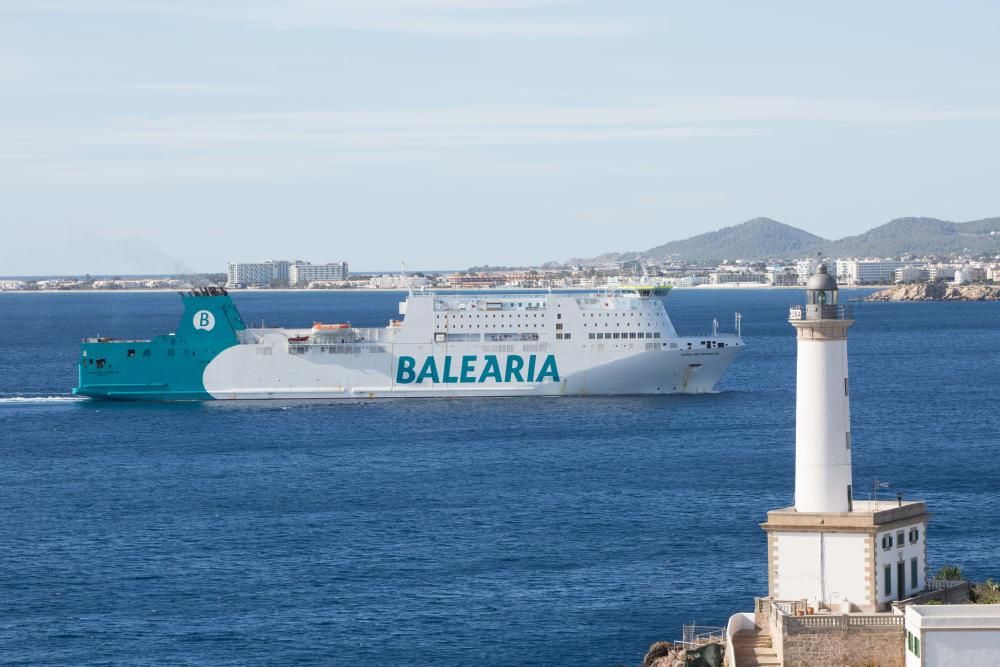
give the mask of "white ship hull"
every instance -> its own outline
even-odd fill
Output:
[[[476,382],[462,382],[457,363],[453,382],[396,383],[399,356],[435,357],[438,369],[443,369],[446,358],[459,359],[465,355],[483,359],[481,351],[470,345],[437,350],[432,346],[401,346],[392,353],[343,355],[318,352],[302,355],[288,355],[284,336],[265,336],[260,344],[274,349],[269,355],[260,355],[255,345],[242,345],[225,350],[209,364],[204,377],[205,390],[215,399],[345,399],[398,397],[505,396],[567,396],[689,393],[694,394],[711,392],[737,353],[737,346],[709,350],[685,348],[647,350],[633,345],[621,350],[560,349],[552,351],[560,372],[558,381],[528,382],[499,382],[491,377],[479,382],[480,369],[475,368]],[[507,355],[496,355],[500,369],[507,369]]]
[[[310,329],[248,329],[225,291],[207,289],[184,294],[185,311],[177,332],[147,341],[117,341],[101,338],[85,341],[80,352],[78,395],[119,400],[177,400],[346,399],[404,397],[542,396],[710,393],[743,344],[738,334],[679,338],[655,289],[609,293],[485,295],[418,293],[399,306],[404,318],[381,328],[358,328],[345,324],[316,324]]]

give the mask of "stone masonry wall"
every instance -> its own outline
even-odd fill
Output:
[[[782,637],[782,653],[784,667],[861,667],[867,665],[878,667],[904,667],[905,658],[904,647],[904,629],[899,626],[830,628],[813,628],[798,630],[786,630]]]

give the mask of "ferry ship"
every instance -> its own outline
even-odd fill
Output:
[[[150,400],[267,399],[369,399],[395,397],[621,395],[711,392],[743,344],[739,332],[693,337],[678,336],[663,305],[666,288],[636,286],[606,292],[493,294],[414,292],[399,306],[402,319],[390,321],[386,327],[362,328],[345,323],[319,323],[305,329],[247,327],[225,289],[212,287],[181,293],[184,311],[176,332],[146,340],[86,339],[81,346],[78,384],[73,394],[100,399]]]

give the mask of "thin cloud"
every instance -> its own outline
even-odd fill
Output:
[[[396,110],[328,110],[285,112],[210,113],[82,119],[52,118],[0,130],[0,168],[7,178],[35,177],[43,179],[77,171],[85,164],[92,175],[100,175],[103,165],[142,164],[157,164],[156,172],[211,173],[208,164],[239,162],[243,156],[255,156],[249,163],[266,172],[268,164],[294,164],[303,158],[346,164],[371,161],[394,163],[419,155],[427,158],[445,150],[464,155],[489,155],[495,147],[720,139],[738,140],[780,130],[790,122],[861,123],[874,130],[896,129],[906,124],[1000,120],[999,108],[950,108],[861,99],[732,96],[713,98],[688,98],[645,105],[490,108],[451,108]],[[217,177],[226,178],[247,172],[244,168],[218,172]],[[303,168],[291,168],[286,174],[302,174]]]
[[[126,88],[140,92],[175,94],[211,94],[215,95],[271,93],[283,91],[295,90],[291,88],[266,85],[223,83],[148,83],[134,84]],[[105,86],[104,88],[110,90],[117,89],[113,86]]]
[[[8,0],[0,4],[0,11],[35,12],[162,14],[196,19],[245,23],[280,30],[327,28],[374,32],[405,33],[463,37],[581,37],[607,36],[640,31],[648,29],[648,20],[629,20],[621,17],[620,6],[605,2],[606,14],[569,13],[549,11],[577,5],[588,10],[595,4],[561,0],[286,0],[279,3],[261,0],[204,0],[197,2],[150,0],[127,2],[123,0]]]

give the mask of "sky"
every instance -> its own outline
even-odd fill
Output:
[[[287,258],[316,262],[348,261],[352,270],[460,269],[475,265],[521,265],[644,248],[765,215],[832,239],[854,234],[904,215],[963,221],[1000,215],[1000,35],[1000,2],[918,0],[867,2],[601,0],[0,0],[0,275],[223,272],[227,262]]]

